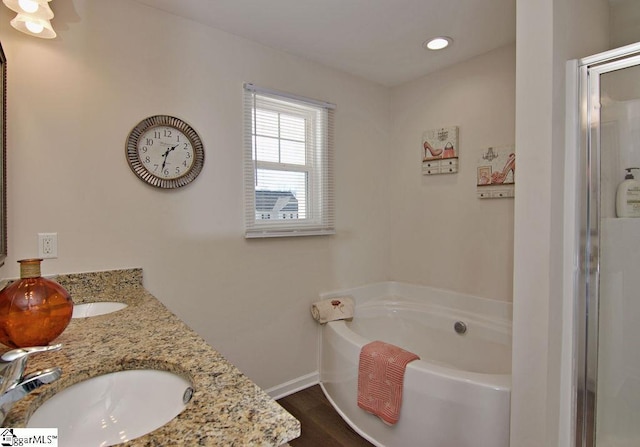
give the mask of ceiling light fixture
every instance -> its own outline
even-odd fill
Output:
[[[440,50],[445,48],[449,46],[453,42],[452,38],[444,36],[440,36],[428,40],[423,43],[423,47],[430,50]]]
[[[3,3],[10,9],[18,13],[10,23],[15,29],[24,33],[37,37],[51,39],[57,37],[50,22],[54,15],[48,4],[51,0],[3,0]]]

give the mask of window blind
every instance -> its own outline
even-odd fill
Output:
[[[333,175],[333,118],[335,105],[286,93],[258,87],[252,84],[244,84],[244,130],[245,238],[334,234],[335,230]]]

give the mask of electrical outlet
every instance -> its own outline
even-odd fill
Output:
[[[38,233],[38,256],[43,259],[50,259],[58,257],[58,250],[57,233]]]

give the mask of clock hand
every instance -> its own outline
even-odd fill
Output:
[[[162,170],[164,170],[166,163],[167,158],[169,153],[179,146],[179,144],[169,148],[168,148],[162,156],[164,159],[161,169]]]
[[[163,160],[164,158],[162,165],[161,170],[164,170],[166,164],[166,160],[170,149],[166,149],[168,150],[162,155]]]

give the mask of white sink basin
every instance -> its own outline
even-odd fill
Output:
[[[58,428],[58,435],[62,445],[72,447],[112,446],[131,440],[151,432],[167,423],[183,411],[192,395],[191,382],[171,372],[147,369],[145,370],[128,370],[98,376],[78,383],[58,392],[38,408],[28,421],[27,428]]]
[[[93,303],[74,304],[72,318],[84,318],[102,315],[118,311],[128,306],[126,304],[117,302],[91,302]]]

